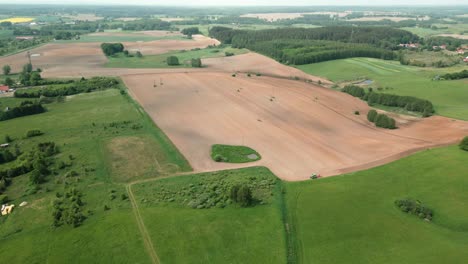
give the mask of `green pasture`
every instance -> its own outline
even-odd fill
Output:
[[[398,62],[367,58],[353,58],[298,66],[298,68],[309,74],[325,77],[335,82],[349,82],[370,79],[375,82],[369,87],[380,88],[381,92],[393,93],[393,94],[413,96],[429,100],[434,104],[437,114],[458,119],[468,120],[468,85],[468,80],[438,81],[432,80],[435,76],[444,74],[448,72],[456,72],[467,68],[468,66],[464,65],[459,65],[455,67],[443,68],[435,68],[407,66],[402,65]]]
[[[297,239],[298,254],[300,263],[442,263],[462,263],[468,256],[466,249],[468,245],[468,213],[466,209],[468,178],[468,168],[466,164],[468,153],[453,146],[439,149],[428,150],[386,165],[368,170],[334,177],[305,182],[286,183],[286,191],[287,203]],[[404,198],[418,199],[434,211],[433,222],[428,222],[413,215],[404,213],[394,205],[394,200]]]
[[[221,57],[225,56],[225,52],[230,52],[236,55],[246,53],[247,49],[236,49],[229,47],[213,47],[215,48],[195,49],[191,50],[175,51],[167,53],[155,55],[144,55],[140,58],[135,56],[131,57],[127,57],[123,54],[119,54],[115,56],[108,57],[108,61],[105,66],[111,68],[168,68],[187,67],[191,67],[191,58],[199,58],[203,59],[206,58]],[[166,60],[170,56],[176,56],[179,60],[180,65],[174,66],[168,66]]]

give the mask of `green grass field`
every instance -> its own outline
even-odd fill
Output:
[[[440,81],[433,81],[434,76],[450,72],[460,71],[467,68],[467,66],[461,65],[456,67],[444,68],[424,68],[400,65],[399,62],[365,58],[353,58],[298,66],[298,68],[310,74],[325,77],[335,82],[347,82],[355,80],[371,79],[375,83],[370,86],[375,88],[379,87],[384,88],[380,91],[395,94],[413,96],[429,100],[434,104],[437,114],[445,116],[464,120],[468,120],[468,106],[466,103],[468,100],[468,80]]]
[[[16,207],[10,216],[0,216],[0,248],[4,259],[11,263],[129,263],[150,263],[129,201],[120,197],[126,193],[125,187],[120,183],[147,177],[157,177],[173,171],[187,171],[191,169],[184,158],[137,104],[126,95],[121,95],[117,89],[69,96],[63,103],[57,102],[45,105],[48,111],[44,113],[0,122],[0,138],[3,144],[4,135],[8,133],[14,140],[11,144],[19,146],[22,151],[27,151],[40,142],[54,141],[61,151],[53,158],[71,163],[70,167],[48,176],[47,181],[36,188],[29,183],[29,174],[15,177],[5,193]],[[74,228],[66,225],[56,228],[52,227],[52,203],[55,199],[56,192],[62,193],[72,187],[82,191],[84,204],[83,209],[86,219],[81,226]],[[140,152],[138,148],[126,149],[122,142],[142,144],[151,149],[153,160],[142,165],[139,160],[145,160],[147,152]],[[23,100],[15,98],[0,98],[0,107],[19,104]],[[24,138],[29,129],[40,129],[45,135],[32,138]],[[142,175],[126,174],[129,168],[137,168],[148,173]],[[122,151],[126,151],[125,167],[109,165],[119,163]],[[79,175],[68,179],[66,173],[73,170]],[[0,170],[9,167],[13,162],[0,165]],[[29,202],[26,207],[17,207],[23,201]],[[157,162],[162,168],[153,168]],[[105,204],[110,210],[104,210]]]
[[[466,164],[468,153],[454,146],[445,148],[429,150],[380,167],[360,172],[308,182],[286,183],[288,209],[295,225],[300,263],[457,263],[463,263],[468,257],[468,213],[466,209],[468,178],[468,168]],[[394,204],[394,200],[407,197],[418,199],[434,210],[435,214],[432,222],[427,222],[413,215],[403,213]]]
[[[180,51],[176,51],[163,54],[155,55],[151,55],[145,56],[145,53],[142,58],[134,57],[125,57],[122,53],[114,57],[108,57],[108,61],[105,66],[111,68],[164,68],[191,67],[191,58],[199,58],[203,59],[206,58],[221,57],[225,56],[225,52],[230,52],[236,55],[245,53],[248,51],[244,49],[236,49],[229,47],[223,48],[208,48],[196,50]],[[168,66],[166,60],[170,56],[174,56],[178,57],[180,65],[174,66]]]
[[[443,34],[461,34],[468,31],[468,25],[460,23],[461,24],[434,24],[434,26],[441,28],[439,29],[424,28],[416,27],[405,27],[401,29],[403,29],[411,32],[421,37],[426,37]]]
[[[248,147],[244,146],[238,146],[224,145],[214,144],[211,149],[211,155],[212,159],[219,162],[238,163],[243,163],[256,161],[261,159],[260,154],[254,150]],[[249,158],[250,154],[253,157]]]
[[[177,177],[138,184],[133,187],[136,198],[140,205],[140,210],[146,226],[162,263],[286,263],[285,233],[282,222],[280,204],[281,196],[280,191],[281,183],[268,169],[261,167],[243,169]],[[255,199],[260,199],[262,203],[252,207],[243,208],[228,202],[222,196],[233,184],[242,182],[247,183],[251,188]],[[196,205],[207,199],[202,205],[206,206],[217,201],[213,208],[205,209],[191,209],[192,201],[197,200]]]

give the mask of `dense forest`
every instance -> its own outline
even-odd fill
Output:
[[[419,40],[418,36],[406,31],[387,27],[347,27],[338,26],[334,27],[314,28],[285,28],[262,30],[255,31],[249,30],[236,30],[224,27],[213,27],[210,31],[210,36],[216,38],[226,44],[231,44],[237,48],[247,48],[271,57],[281,62],[298,65],[352,57],[370,57],[384,59],[395,59],[396,55],[393,51],[398,49],[398,43],[404,43],[415,42]]]

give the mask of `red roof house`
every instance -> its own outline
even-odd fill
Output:
[[[8,92],[10,88],[8,87],[10,86],[0,86],[0,92]]]

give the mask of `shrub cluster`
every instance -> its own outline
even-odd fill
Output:
[[[102,51],[103,51],[106,56],[111,56],[113,55],[124,51],[124,47],[122,43],[102,43],[101,46]]]
[[[58,148],[54,142],[45,142],[43,143],[39,143],[35,149],[27,153],[21,155],[21,154],[18,148],[16,152],[16,156],[21,163],[15,167],[11,167],[7,169],[0,172],[0,194],[7,187],[11,180],[11,178],[26,174],[31,172],[30,177],[30,182],[34,185],[36,185],[44,182],[46,176],[50,174],[50,168],[53,164],[53,160],[49,158],[51,157],[59,152]]]
[[[430,209],[424,206],[420,201],[409,199],[400,199],[402,200],[397,200],[395,201],[395,205],[402,211],[406,213],[410,213],[417,216],[422,219],[432,220],[433,215],[433,211]]]
[[[27,138],[39,136],[43,134],[43,132],[42,131],[35,129],[37,130],[29,130],[26,134],[26,136]]]
[[[190,28],[186,28],[181,31],[182,34],[190,36],[193,35],[197,34],[201,34],[201,32],[200,32],[198,27],[188,27]]]
[[[7,149],[3,150],[4,149],[0,150],[0,164],[6,163],[12,161],[16,159],[16,156]]]
[[[77,227],[81,225],[86,218],[82,212],[82,208],[84,204],[82,201],[82,193],[75,188],[71,188],[70,190],[63,195],[57,192],[57,199],[53,203],[53,225],[56,227],[66,224],[73,227]]]
[[[68,82],[61,85],[55,85],[49,86],[45,88],[40,88],[20,89],[15,91],[14,96],[18,98],[38,98],[42,96],[51,97],[65,96],[88,92],[113,88],[118,88],[119,82],[115,78],[109,77],[94,77],[89,79],[83,79],[76,81]]]
[[[378,127],[390,129],[395,129],[396,127],[396,123],[394,119],[384,114],[380,114],[376,112],[378,111],[372,109],[368,112],[367,117],[368,121],[372,122]]]
[[[441,76],[441,78],[448,80],[454,80],[468,78],[468,70],[463,70],[463,71],[455,73],[448,73],[444,75]]]
[[[10,109],[7,111],[0,112],[0,121],[2,121],[12,119],[19,117],[37,114],[45,112],[47,110],[40,103],[29,101],[23,101],[20,106],[14,107]]]
[[[162,181],[155,186],[146,197],[146,202],[161,203],[170,203],[195,209],[219,208],[223,208],[233,203],[237,203],[241,206],[248,206],[257,203],[268,203],[271,199],[277,180],[262,172],[250,176],[246,176],[241,178],[237,177],[234,178],[230,175],[234,172],[228,171],[223,171],[206,176],[202,176],[182,185],[167,184]]]
[[[467,151],[468,151],[468,136],[466,136],[460,143],[459,145],[460,149]]]

